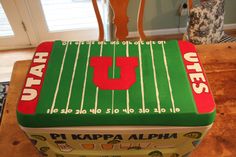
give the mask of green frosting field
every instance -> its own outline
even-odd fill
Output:
[[[71,126],[87,126],[110,125],[125,125],[186,126],[201,126],[210,124],[213,121],[215,112],[207,114],[198,114],[181,55],[177,41],[157,42],[100,42],[67,42],[55,41],[53,45],[53,49],[50,57],[38,103],[36,113],[32,115],[25,115],[18,112],[18,119],[21,125],[28,127],[48,127]],[[121,70],[115,63],[117,57],[136,57],[139,65],[135,68],[136,80],[128,90],[107,90],[101,89],[94,84],[94,68],[90,65],[91,58],[98,57],[111,57],[114,59],[108,73],[109,79],[119,79]]]

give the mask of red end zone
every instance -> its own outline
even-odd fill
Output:
[[[178,42],[182,56],[183,62],[184,60],[185,67],[191,87],[192,91],[195,101],[198,112],[201,114],[212,112],[213,112],[215,108],[215,104],[211,93],[209,87],[208,83],[206,79],[206,76],[204,72],[195,48],[194,45],[188,42],[182,41]]]
[[[43,83],[45,74],[52,49],[53,45],[53,42],[44,42],[38,46],[34,55],[30,68],[26,77],[25,83],[22,91],[20,100],[19,101],[17,111],[24,114],[35,114],[38,101],[38,100]]]

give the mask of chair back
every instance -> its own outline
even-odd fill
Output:
[[[128,32],[128,26],[127,26],[129,19],[127,15],[127,10],[129,2],[129,0],[110,0],[110,5],[113,11],[114,16],[113,18],[113,22],[116,28],[116,30],[115,34],[117,39],[121,41],[127,40]],[[137,29],[139,33],[140,37],[141,40],[145,40],[146,38],[145,34],[143,30],[143,17],[145,4],[145,0],[140,0],[139,9],[137,19]],[[99,32],[99,41],[103,41],[104,39],[104,29],[102,19],[98,8],[97,1],[98,0],[92,0],[93,5],[96,17],[98,22]]]

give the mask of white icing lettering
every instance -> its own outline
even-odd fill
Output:
[[[28,78],[27,77],[26,86],[27,87],[32,87],[32,85],[40,85],[41,81],[42,80],[32,78],[32,77]]]
[[[203,92],[204,92],[208,93],[209,91],[208,86],[206,84],[202,83],[199,84],[199,85],[195,83],[193,83],[193,88],[196,93],[199,94]]]
[[[42,77],[42,73],[43,75],[42,70],[45,66],[45,64],[41,64],[43,65],[39,65],[37,66],[31,67],[30,72],[30,74],[32,74],[39,77]]]
[[[36,87],[36,86],[40,86],[42,79],[43,73],[43,69],[44,69],[46,65],[45,64],[47,61],[48,53],[46,52],[36,52],[36,53],[33,59],[33,63],[32,66],[29,71],[30,76],[28,76],[26,82],[21,99],[23,101],[30,101],[34,100],[37,96],[38,95],[38,91]]]
[[[35,63],[46,63],[47,59],[46,56],[47,58],[48,54],[47,52],[37,52],[35,55],[35,57],[33,61]]]
[[[199,63],[195,63],[192,65],[187,65],[187,69],[190,70],[195,70],[197,72],[202,72],[202,69]]]
[[[21,100],[26,101],[30,101],[34,99],[37,95],[37,90],[35,89],[24,89],[23,92]]]
[[[194,52],[191,52],[184,54],[185,61],[186,60],[190,62],[198,62],[199,61],[197,57],[197,54]]]
[[[192,87],[195,93],[200,94],[203,92],[209,92],[209,90],[207,84],[203,82],[206,82],[206,80],[203,73],[202,74],[202,69],[200,65],[198,57],[196,52],[189,52],[185,54],[184,53],[184,58],[187,62],[186,68],[188,71],[189,76],[192,83]]]
[[[193,73],[189,74],[189,75],[192,82],[195,82],[195,79],[197,81],[201,81],[206,82],[205,78],[203,74],[204,73]]]

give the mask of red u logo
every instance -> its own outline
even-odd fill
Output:
[[[136,76],[135,69],[138,65],[138,58],[136,57],[117,57],[116,60],[116,64],[120,69],[120,78],[109,78],[108,75],[109,67],[112,67],[113,59],[112,57],[92,57],[90,61],[90,66],[94,67],[94,72],[93,81],[98,88],[105,90],[126,90],[130,88],[136,81]]]

